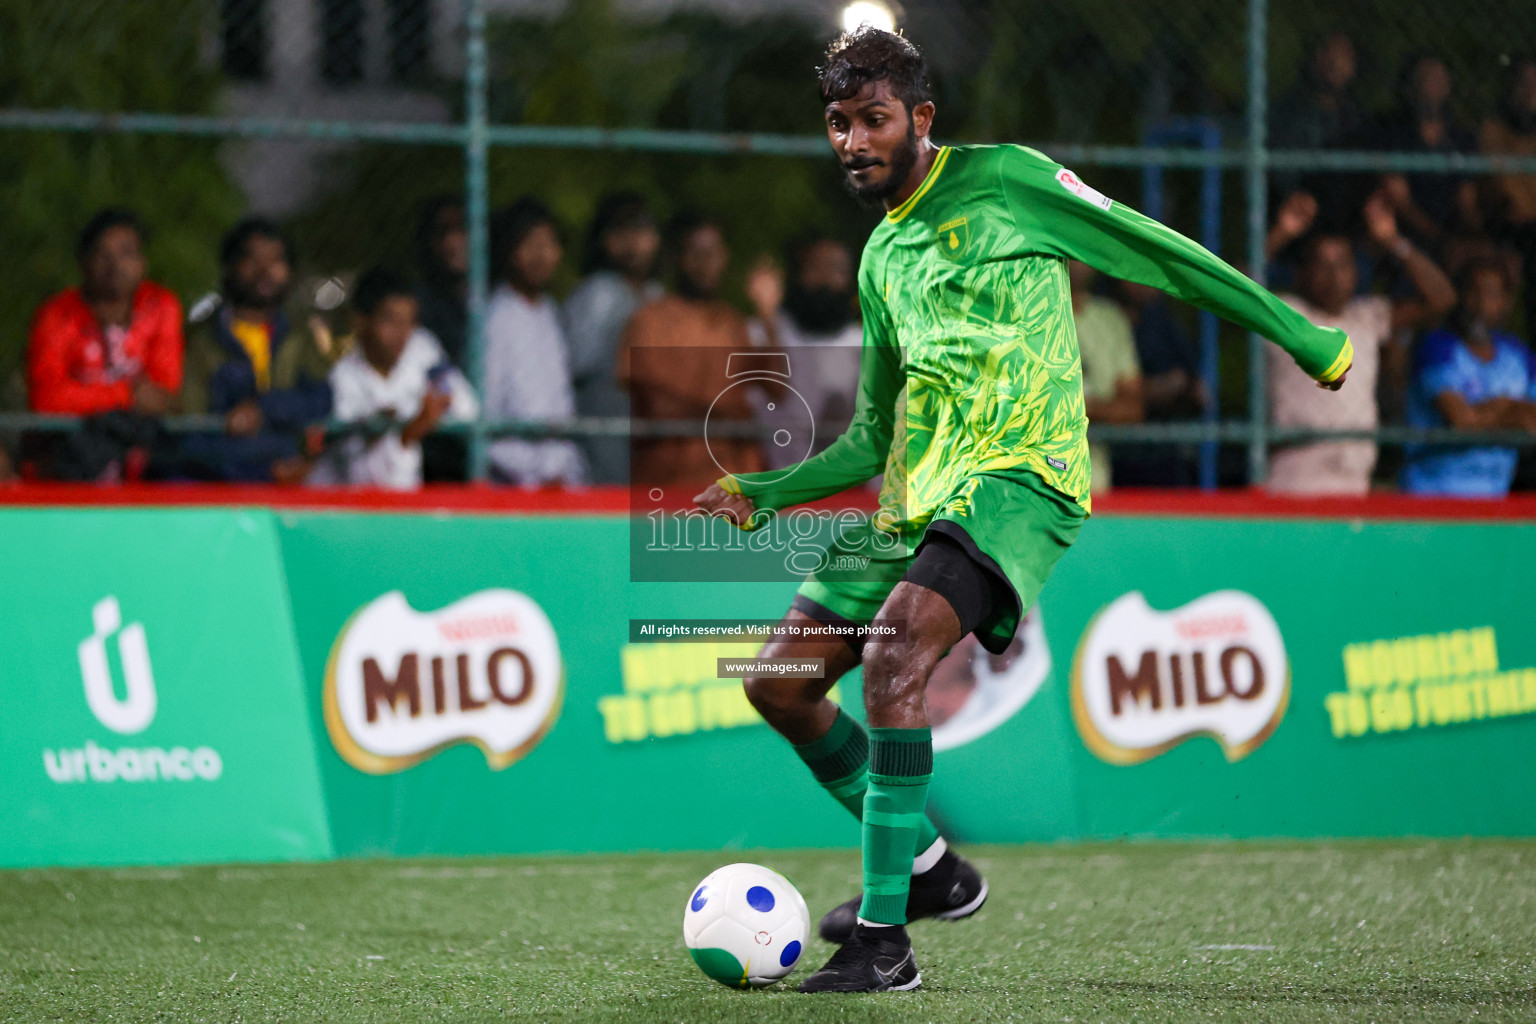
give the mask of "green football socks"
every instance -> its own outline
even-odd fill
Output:
[[[861,724],[841,708],[832,726],[826,735],[814,742],[794,748],[820,784],[857,819],[862,823],[869,780],[869,738]],[[928,850],[940,839],[938,831],[924,813],[921,817],[915,848],[920,852]]]
[[[923,828],[933,829],[924,811],[933,765],[931,730],[873,728],[870,737],[870,759],[863,813],[863,895],[859,915],[861,922],[877,925],[904,925],[915,852],[921,850]]]

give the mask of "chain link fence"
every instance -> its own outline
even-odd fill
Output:
[[[538,0],[64,0],[48,5],[0,0],[0,164],[10,200],[0,208],[0,409],[9,432],[70,422],[29,418],[23,369],[30,312],[46,297],[77,282],[74,235],[97,208],[126,205],[146,223],[148,269],[193,311],[220,288],[219,238],[241,216],[255,212],[278,220],[293,239],[297,280],[290,306],[339,338],[349,328],[335,297],[366,266],[387,265],[424,281],[444,270],[432,245],[434,219],[461,217],[468,245],[450,283],[463,304],[464,369],[480,385],[485,305],[495,283],[490,249],[493,212],[525,194],[541,197],[564,225],[565,252],[552,291],[563,296],[581,277],[583,234],[602,195],[630,189],[663,218],[687,207],[719,219],[733,255],[726,293],[746,308],[745,281],[754,262],[808,236],[840,238],[856,252],[877,216],[847,200],[825,146],[811,70],[845,12],[839,2]],[[1295,252],[1276,247],[1275,217],[1298,192],[1314,198],[1310,225],[1365,236],[1360,210],[1385,186],[1403,232],[1452,274],[1476,260],[1505,260],[1517,285],[1513,327],[1522,330],[1536,286],[1536,23],[1518,0],[1330,3],[1314,0],[1084,4],[1062,0],[909,0],[891,13],[930,58],[943,141],[1025,141],[1091,178],[1098,189],[1143,209],[1277,287],[1294,286]],[[1209,486],[1264,480],[1272,445],[1318,436],[1317,429],[1272,424],[1263,343],[1183,307],[1168,310],[1172,333],[1186,338],[1187,391],[1142,423],[1093,427],[1135,461],[1178,460],[1187,482]],[[479,421],[467,428],[470,476],[484,476],[487,439],[509,433],[622,434],[622,419],[583,417],[556,425]],[[1390,447],[1431,437],[1405,425],[1407,343],[1382,362],[1380,442]],[[1412,292],[1388,260],[1374,261],[1372,287],[1390,300]],[[1099,284],[1134,313],[1141,301]]]

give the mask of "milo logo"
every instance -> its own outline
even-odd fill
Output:
[[[1216,739],[1228,761],[1241,760],[1260,746],[1279,724],[1289,700],[1289,665],[1279,629],[1268,609],[1251,594],[1230,590],[1210,594],[1166,613],[1151,608],[1139,591],[1123,595],[1096,615],[1080,642],[1074,662],[1071,691],[1073,717],[1086,745],[1101,759],[1127,766],[1145,761],[1196,735]]]
[[[327,666],[324,689],[324,718],[334,747],[349,765],[375,775],[403,770],[458,742],[479,746],[493,770],[507,767],[538,744],[558,716],[563,690],[563,668],[556,635],[548,617],[531,597],[507,589],[484,590],[435,612],[416,612],[398,590],[383,595],[357,611],[336,639]]]

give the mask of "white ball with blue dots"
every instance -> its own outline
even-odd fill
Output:
[[[685,941],[696,964],[708,977],[734,988],[767,987],[789,974],[798,963],[809,937],[810,917],[804,898],[783,875],[756,864],[740,863],[718,868],[693,889],[685,906],[683,928]]]

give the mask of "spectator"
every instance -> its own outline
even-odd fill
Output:
[[[618,360],[618,378],[628,389],[636,420],[691,420],[748,421],[754,412],[747,388],[730,386],[730,354],[751,351],[745,318],[718,296],[731,254],[716,222],[696,214],[685,213],[673,218],[665,235],[674,266],[674,293],[639,308],[624,333]],[[702,436],[636,441],[632,451],[632,480],[639,486],[706,483],[726,473],[757,471],[763,467],[759,445],[748,439],[719,438],[708,442]]]
[[[1147,421],[1164,422],[1198,419],[1204,414],[1209,400],[1201,372],[1199,355],[1191,338],[1176,318],[1164,293],[1154,288],[1128,281],[1117,281],[1115,299],[1132,326],[1138,361],[1142,371],[1144,415]],[[1134,486],[1191,486],[1197,483],[1195,464],[1197,446],[1123,445],[1116,452],[1115,471],[1122,483]]]
[[[1073,318],[1075,322],[1082,367],[1082,384],[1086,411],[1090,424],[1121,424],[1142,422],[1144,415],[1143,384],[1130,322],[1114,303],[1092,293],[1099,271],[1076,260],[1069,262]],[[1110,446],[1101,442],[1091,442],[1089,448],[1092,474],[1091,491],[1095,494],[1107,493],[1112,487]]]
[[[1348,33],[1333,31],[1319,38],[1308,49],[1309,57],[1295,86],[1277,102],[1270,121],[1270,143],[1273,148],[1314,150],[1358,145],[1365,119],[1363,107],[1356,94],[1357,60],[1356,48]],[[1341,228],[1358,207],[1360,189],[1352,175],[1335,172],[1302,173],[1281,171],[1272,177],[1278,200],[1303,191],[1321,204],[1323,223]]]
[[[30,406],[36,412],[102,417],[55,444],[43,458],[51,472],[68,479],[105,479],[141,476],[159,439],[159,427],[151,419],[169,412],[182,383],[184,351],[181,306],[171,291],[146,279],[142,227],[133,212],[117,208],[100,211],[83,228],[75,244],[82,284],[47,299],[34,315],[26,361]]]
[[[189,475],[234,481],[300,482],[313,467],[308,428],[325,420],[331,411],[331,392],[326,379],[329,360],[311,335],[294,328],[283,306],[291,287],[293,250],[282,231],[271,221],[255,217],[240,221],[221,241],[222,301],[190,329],[187,346],[187,367],[181,400],[186,411],[224,417],[223,434],[188,437],[183,445]]]
[[[1536,174],[1501,174],[1488,181],[1484,205],[1489,211],[1496,233],[1511,242],[1520,253],[1523,264],[1523,296],[1527,324],[1536,324]],[[1500,102],[1494,115],[1483,124],[1481,131],[1481,150],[1488,155],[1505,155],[1529,158],[1536,157],[1536,57],[1526,57],[1512,62],[1507,69]]]
[[[1452,78],[1444,59],[1427,51],[1406,59],[1398,75],[1396,112],[1378,128],[1373,148],[1390,151],[1431,154],[1471,153],[1476,145],[1471,133],[1454,120],[1451,111]],[[1405,234],[1437,256],[1442,254],[1445,244],[1458,233],[1475,230],[1479,221],[1475,184],[1469,177],[1439,173],[1392,174],[1382,177],[1381,186],[1392,205]]]
[[[1503,328],[1512,304],[1512,283],[1502,262],[1473,261],[1464,268],[1460,281],[1460,303],[1449,328],[1428,333],[1420,346],[1409,406],[1410,423],[1415,426],[1481,430],[1522,430],[1536,434],[1536,363],[1527,347]],[[1518,462],[1518,449],[1501,447],[1412,446],[1402,478],[1403,489],[1411,494],[1465,497],[1500,497],[1507,494]]]
[[[863,329],[855,314],[857,299],[854,259],[846,246],[832,238],[812,238],[790,247],[788,283],[777,267],[767,260],[754,268],[747,282],[747,293],[758,315],[747,326],[754,346],[789,349],[790,388],[759,417],[766,425],[778,428],[771,443],[763,444],[765,461],[770,468],[782,468],[829,444],[852,418],[857,389]],[[797,445],[793,440],[802,436],[815,442],[813,446]]]
[[[566,344],[556,304],[546,293],[564,255],[558,227],[551,210],[537,199],[522,198],[499,215],[493,231],[492,252],[501,283],[494,290],[487,310],[484,397],[485,414],[492,420],[561,421],[573,418],[575,411]],[[498,479],[530,487],[552,484],[580,485],[586,481],[586,469],[579,449],[569,440],[529,440],[503,437],[490,445],[490,463]]]
[[[334,445],[310,482],[360,484],[403,490],[418,489],[422,483],[422,440],[444,421],[470,421],[478,415],[478,402],[462,373],[451,363],[433,335],[418,325],[418,301],[404,277],[376,267],[360,276],[352,290],[355,342],[329,373],[336,420],[373,427],[368,434],[350,434]]]
[[[467,364],[467,283],[469,251],[464,204],[453,196],[440,196],[428,202],[421,212],[417,230],[417,261],[422,283],[417,290],[420,326],[433,335],[450,361],[462,370],[469,371]]]
[[[423,208],[417,223],[416,258],[421,281],[417,292],[420,326],[435,338],[452,364],[467,373],[475,372],[468,364],[467,337],[467,290],[469,249],[463,201],[447,194],[430,200]],[[467,444],[463,435],[437,433],[422,439],[422,475],[426,482],[461,481],[466,478]]]
[[[1331,233],[1349,234],[1349,229],[1345,225],[1348,218],[1319,221],[1319,204],[1309,192],[1301,191],[1288,195],[1276,211],[1274,219],[1265,238],[1265,255],[1272,274],[1275,268],[1273,262],[1285,256],[1290,246],[1314,228]]]
[[[1413,296],[1392,300],[1372,295],[1356,296],[1357,264],[1353,243],[1347,235],[1321,232],[1308,237],[1298,278],[1299,294],[1281,298],[1315,324],[1343,329],[1353,344],[1353,363],[1346,386],[1338,394],[1322,390],[1276,346],[1269,346],[1268,373],[1271,420],[1278,427],[1373,430],[1379,422],[1376,388],[1383,349],[1399,331],[1436,324],[1455,303],[1455,290],[1437,265],[1400,233],[1391,205],[1382,193],[1368,200],[1363,213],[1369,237],[1384,257],[1398,261],[1413,288]],[[1274,452],[1268,487],[1288,493],[1366,495],[1377,456],[1375,441],[1362,439],[1300,443]]]
[[[628,397],[615,378],[616,357],[624,330],[636,308],[661,296],[663,290],[654,277],[661,238],[644,200],[635,193],[615,192],[600,200],[587,236],[582,264],[583,280],[565,302],[563,310],[570,349],[576,408],[582,416],[627,417],[630,411]],[[628,440],[622,437],[598,437],[583,442],[596,483],[622,483],[628,478]]]
[[[145,278],[142,229],[135,215],[124,209],[107,209],[95,215],[82,230],[75,246],[83,283],[52,297],[38,309],[31,330],[27,368],[31,409],[37,412],[87,415],[116,410],[128,410],[156,416],[166,413],[181,386],[183,351],[180,304],[171,291]]]

